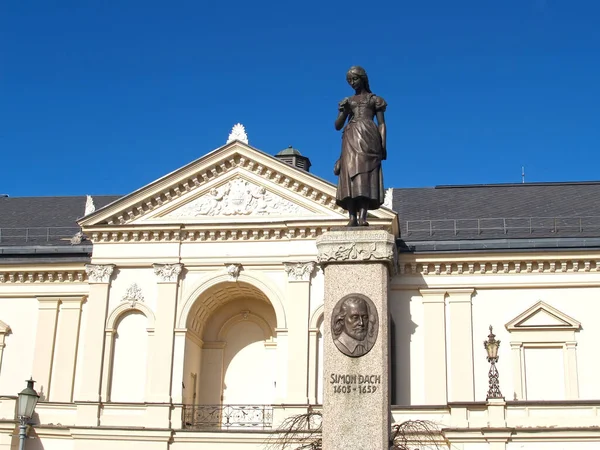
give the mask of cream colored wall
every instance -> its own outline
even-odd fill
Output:
[[[425,389],[423,371],[424,364],[423,341],[423,315],[421,299],[418,290],[390,291],[390,303],[389,307],[393,325],[392,330],[394,341],[390,354],[392,359],[393,382],[391,402],[396,405],[417,405],[424,404],[424,398],[423,394]]]
[[[489,332],[488,325],[494,325],[494,332],[501,341],[499,352],[500,358],[497,366],[500,372],[501,389],[506,398],[512,400],[514,396],[513,372],[519,369],[514,366],[510,345],[511,335],[503,326],[540,300],[581,322],[581,330],[574,333],[576,341],[577,369],[580,399],[587,400],[600,398],[600,388],[594,375],[597,371],[596,343],[600,342],[600,304],[597,300],[600,296],[600,287],[560,287],[553,288],[509,289],[478,289],[473,301],[474,347],[476,349],[475,370],[477,374],[485,374],[489,366],[485,360],[485,351],[479,341],[483,342]],[[479,375],[476,379],[476,398],[484,401],[487,388],[487,377]],[[527,332],[533,342],[543,339],[544,331],[536,332]],[[555,375],[551,370],[547,372],[548,391],[553,384],[551,380]],[[594,275],[587,275],[581,279],[598,278]],[[548,367],[555,366],[549,362]],[[558,374],[559,377],[564,378],[563,374]],[[537,389],[544,390],[544,386]]]
[[[227,344],[224,350],[223,367],[224,372],[223,387],[223,404],[269,404],[274,402],[275,378],[274,364],[271,359],[269,350],[265,348],[265,342],[263,330],[255,323],[251,321],[241,321],[231,327],[225,337]]]
[[[122,316],[118,324],[114,345],[109,399],[113,402],[142,402],[146,400],[147,377],[151,374],[148,370],[148,338],[147,334],[148,320],[143,314],[137,311],[133,311]]]
[[[185,388],[182,385],[183,399],[183,403],[192,404],[194,399],[194,389],[196,393],[196,403],[199,402],[200,387],[202,386],[201,369],[202,355],[202,349],[195,340],[187,337],[185,339],[185,351],[183,377],[183,384]],[[192,374],[196,374],[194,387],[194,379]],[[175,388],[177,389],[177,383],[174,383]]]
[[[109,313],[122,302],[127,290],[135,283],[140,288],[143,295],[143,303],[152,310],[156,312],[157,292],[157,278],[150,267],[138,268],[140,267],[117,267],[114,274],[111,282],[109,298]],[[156,263],[161,260],[155,260]]]
[[[545,362],[547,367],[566,367],[569,359],[570,368],[565,368],[565,374],[570,370],[576,382],[571,381],[571,391],[578,383],[578,395],[570,397],[587,400],[600,398],[600,388],[594,378],[597,362],[594,349],[600,338],[600,304],[596,301],[600,296],[600,275],[596,272],[582,271],[578,273],[512,274],[481,275],[464,273],[459,276],[401,274],[393,280],[390,309],[394,324],[395,344],[392,350],[395,381],[393,403],[411,405],[444,403],[448,401],[485,401],[488,388],[488,375],[489,366],[483,344],[489,333],[488,325],[493,325],[495,334],[501,341],[498,365],[501,391],[507,400],[514,400],[514,378],[521,368],[515,366],[510,342],[516,338],[504,326],[541,300],[565,314],[581,322],[581,329],[573,333],[576,344],[574,353],[550,351],[542,356],[557,359]],[[568,376],[560,372],[553,376],[550,372],[546,378],[540,377],[541,386],[536,385],[536,391],[548,392],[545,399],[559,398],[554,387]],[[472,339],[459,345],[452,341],[452,335],[472,322]],[[528,331],[523,334],[534,343],[556,338],[556,333],[549,331]],[[427,397],[433,388],[445,381],[445,393],[432,400]],[[473,358],[472,372],[462,362],[457,363],[453,360],[456,356]],[[432,308],[436,308],[438,321],[428,328]],[[474,392],[474,398],[463,398],[455,392]],[[430,370],[432,359],[438,360],[437,370]],[[471,315],[468,308],[468,294],[471,290]],[[457,303],[466,307],[462,310],[452,309]],[[541,346],[556,348],[557,343]],[[431,303],[432,299],[440,299],[441,303]],[[470,385],[468,374],[474,380]],[[567,385],[565,399],[569,398]]]
[[[598,447],[598,442],[534,442],[536,443],[528,442],[509,442],[506,447],[506,450],[596,450]]]
[[[33,356],[35,344],[35,331],[37,327],[38,309],[38,301],[34,298],[17,298],[13,297],[3,298],[0,293],[0,319],[11,327],[11,331],[5,338],[5,347],[3,351],[0,369],[0,395],[15,395],[26,387],[25,381],[32,375]]]

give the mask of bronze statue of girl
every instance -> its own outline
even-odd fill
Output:
[[[341,155],[334,167],[334,174],[338,176],[336,203],[349,212],[349,226],[367,226],[367,211],[380,208],[384,201],[384,193],[381,161],[386,159],[386,130],[384,113],[387,105],[385,101],[371,92],[366,72],[361,66],[352,66],[347,73],[346,80],[355,91],[355,96],[345,98],[339,104],[339,113],[335,123],[336,130],[342,129],[348,118],[348,122],[343,130]],[[376,116],[378,125],[373,122]]]

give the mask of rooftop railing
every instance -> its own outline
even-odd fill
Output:
[[[492,234],[525,234],[529,235],[542,234],[579,234],[589,232],[600,232],[600,216],[584,216],[580,217],[527,217],[493,218],[453,219],[415,220],[402,221],[402,236],[419,235],[426,235],[432,237],[436,235],[451,235],[459,237],[461,234],[466,236]]]
[[[80,231],[80,227],[31,227],[27,228],[0,228],[0,244],[20,244],[24,243],[33,244],[37,243],[40,244],[47,243],[52,241],[63,240],[67,241]]]

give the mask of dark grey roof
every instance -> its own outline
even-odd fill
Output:
[[[85,210],[86,196],[81,196],[63,197],[0,197],[0,247],[11,246],[45,246],[70,245],[68,239],[81,230],[75,221],[83,216]],[[97,210],[121,197],[115,196],[93,196],[94,203]]]
[[[297,149],[293,148],[291,145],[287,148],[282,150],[276,154],[276,156],[280,156],[293,155],[302,156],[301,152]]]
[[[433,188],[402,188],[393,190],[393,209],[398,212],[401,229],[400,246],[406,250],[428,251],[492,249],[600,247],[600,182],[580,182],[576,183],[541,183],[490,185],[440,186]],[[17,254],[23,246],[26,253],[53,254],[59,257],[71,247],[68,239],[80,230],[75,221],[83,215],[86,196],[71,197],[30,197],[0,198],[0,253],[6,258],[7,254]],[[119,196],[93,196],[96,210],[116,200]]]
[[[590,242],[590,238],[600,238],[600,182],[581,182],[577,183],[537,183],[493,185],[443,186],[432,188],[393,189],[393,209],[398,212],[402,239],[409,245],[416,242],[423,242],[521,239],[527,241],[543,239],[553,247],[559,246],[556,240],[575,239]]]

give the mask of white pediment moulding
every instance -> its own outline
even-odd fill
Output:
[[[40,283],[82,283],[87,281],[85,270],[81,269],[82,270],[56,270],[24,271],[6,271],[0,272],[0,284],[7,283],[25,283],[29,284]]]
[[[269,191],[263,186],[257,185],[240,177],[236,177],[193,200],[174,210],[164,215],[165,218],[188,218],[211,217],[254,216],[252,217],[281,216],[298,217],[314,215],[313,212],[276,194]]]
[[[600,272],[600,257],[592,259],[558,258],[550,260],[545,259],[517,260],[513,259],[493,262],[472,260],[443,262],[439,260],[412,262],[400,261],[400,273],[408,275],[475,275],[529,274],[550,274]]]
[[[209,193],[210,189],[227,181],[235,176],[240,176],[266,188],[271,194],[280,196],[310,210],[325,211],[331,216],[342,218],[346,216],[345,212],[335,204],[335,186],[309,173],[295,168],[275,158],[238,141],[235,141],[218,149],[101,209],[80,220],[79,224],[85,229],[96,226],[119,226],[140,222],[141,218],[152,217],[165,210],[166,206],[176,204],[183,206],[184,198],[192,200],[196,197]],[[369,214],[375,219],[391,222],[396,230],[396,214],[383,208]],[[291,199],[303,200],[297,202]]]
[[[571,330],[575,331],[580,329],[581,323],[569,316],[541,300],[534,305],[507,323],[505,326],[507,330],[512,332],[516,331],[539,330]]]

